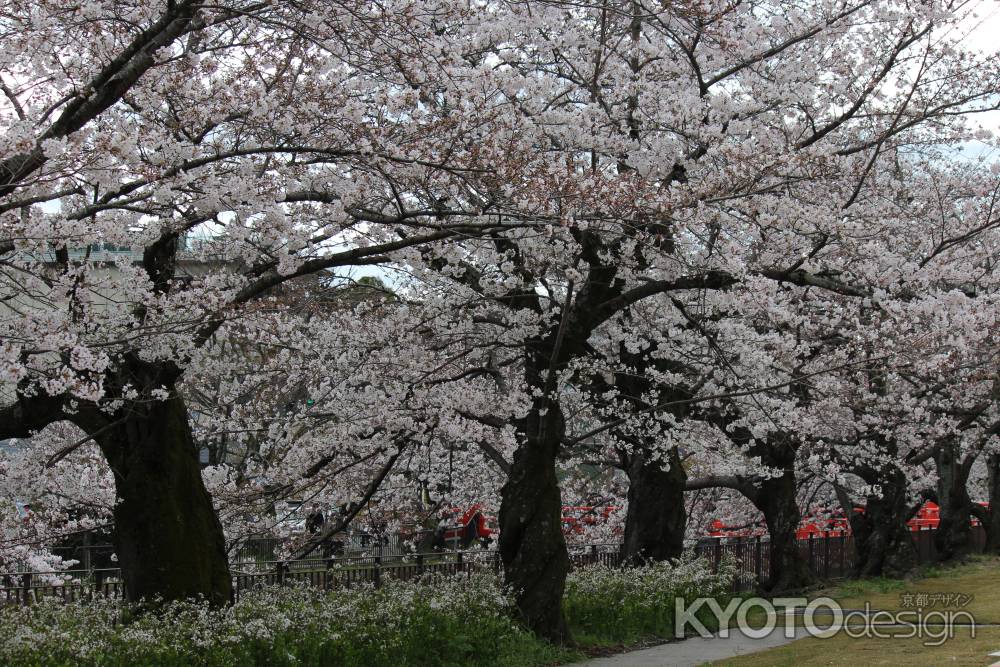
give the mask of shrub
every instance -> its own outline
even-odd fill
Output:
[[[494,576],[484,575],[437,582],[433,586],[392,581],[380,589],[364,587],[330,593],[302,588],[269,588],[244,596],[231,608],[215,610],[199,603],[169,603],[156,613],[134,614],[121,603],[107,599],[72,605],[48,600],[28,608],[9,608],[0,612],[0,663],[12,665],[170,666],[174,665],[237,666],[271,665],[362,666],[532,665],[551,664],[568,655],[534,638],[513,620],[511,599],[502,592]]]
[[[154,613],[138,611],[119,601],[100,598],[87,602],[65,604],[51,598],[27,608],[9,607],[0,611],[0,664],[15,666],[177,666],[232,667],[273,666],[416,667],[479,666],[524,667],[553,664],[580,656],[538,640],[515,621],[513,601],[493,575],[485,574],[420,583],[388,580],[381,589],[365,586],[330,593],[304,587],[272,587],[245,594],[234,606],[218,610],[196,602],[170,602]],[[735,571],[730,565],[714,576],[702,561],[688,561],[623,570],[594,566],[572,572],[567,583],[565,608],[573,635],[584,643],[629,642],[652,636],[673,636],[674,598],[719,597],[724,604]]]
[[[597,565],[578,569],[569,574],[564,601],[564,608],[571,631],[579,641],[605,643],[630,643],[640,639],[674,637],[675,598],[683,598],[688,602],[700,597],[715,597],[724,606],[731,597],[730,591],[737,569],[730,563],[724,561],[718,574],[713,574],[709,566],[703,559],[686,558],[672,563],[656,563],[636,568],[620,569]],[[717,630],[717,623],[705,606],[696,615],[709,630]]]

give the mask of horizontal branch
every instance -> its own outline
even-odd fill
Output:
[[[775,390],[793,385],[813,377],[866,363],[887,359],[888,355],[875,358],[859,360],[793,377],[785,382],[777,383],[757,388],[679,400],[675,400],[657,404],[643,409],[639,409],[628,416],[613,421],[586,432],[582,435],[565,441],[568,446],[572,446],[598,434],[625,424],[639,414],[658,411],[668,408],[683,405],[687,405],[752,395]]]

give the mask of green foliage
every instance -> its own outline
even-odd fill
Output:
[[[485,574],[430,583],[389,581],[380,590],[367,586],[329,593],[300,587],[268,588],[245,595],[230,608],[214,609],[198,603],[169,603],[153,613],[130,608],[118,601],[99,598],[89,602],[66,604],[50,599],[27,608],[11,607],[0,610],[0,665],[20,666],[163,667],[187,666],[212,667],[338,667],[540,667],[580,659],[580,653],[552,646],[536,638],[516,621],[513,602],[494,576]],[[570,574],[564,605],[572,631],[582,644],[622,644],[653,636],[670,637],[673,633],[674,598],[720,597],[724,605],[732,574],[712,575],[700,560],[623,570],[591,566]],[[711,618],[702,619],[711,628]]]
[[[717,574],[712,574],[704,560],[684,560],[674,563],[657,563],[637,568],[619,569],[596,566],[582,568],[571,573],[567,581],[564,608],[571,631],[579,642],[598,644],[627,644],[650,638],[674,638],[674,623],[677,598],[684,598],[687,603],[701,597],[715,597],[723,607],[728,602],[735,569],[726,562]],[[696,615],[708,629],[715,630],[718,622],[704,605]]]
[[[428,585],[393,582],[378,590],[365,588],[327,593],[298,588],[268,589],[246,596],[231,608],[216,611],[198,603],[169,604],[156,614],[139,614],[123,623],[128,611],[115,601],[99,600],[85,604],[42,603],[27,609],[10,608],[0,612],[0,663],[13,666],[65,666],[90,665],[103,667],[139,665],[154,667],[193,665],[209,667],[294,666],[396,667],[505,665],[511,667],[552,664],[573,656],[536,639],[513,620],[511,602],[500,590],[494,577],[485,576]]]
[[[845,598],[862,597],[866,595],[887,593],[903,589],[906,582],[903,580],[880,577],[863,579],[848,581],[843,583],[837,588],[836,597],[841,598]]]

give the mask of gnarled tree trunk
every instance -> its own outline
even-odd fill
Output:
[[[946,442],[939,447],[935,460],[938,474],[937,493],[939,508],[939,524],[934,536],[938,559],[945,560],[960,558],[972,550],[971,520],[972,510],[972,503],[967,490],[968,477],[971,467],[959,460],[956,442]]]
[[[915,546],[906,522],[909,517],[909,508],[906,501],[906,482],[901,471],[896,470],[882,486],[883,496],[867,496],[864,512],[855,512],[853,505],[842,495],[841,502],[850,522],[854,539],[855,553],[854,575],[861,577],[873,577],[878,576],[901,577],[913,571],[918,563]]]
[[[765,587],[768,591],[794,590],[811,585],[815,580],[815,576],[799,552],[797,537],[801,516],[797,502],[797,484],[795,470],[795,462],[800,441],[788,433],[774,432],[764,441],[756,443],[750,450],[751,454],[759,456],[762,464],[781,472],[780,476],[763,478],[742,492],[764,516],[770,539],[770,565]],[[748,434],[741,429],[734,433],[740,439],[748,438]]]
[[[116,549],[128,597],[132,601],[157,598],[171,600],[202,597],[214,605],[229,604],[232,599],[232,586],[222,528],[202,479],[197,450],[193,440],[185,404],[179,396],[173,395],[167,400],[131,404],[121,422],[98,435],[97,440],[113,471],[119,500],[114,509]]]
[[[987,477],[989,507],[984,511],[980,512],[986,534],[985,552],[991,554],[1000,555],[1000,453],[991,453],[987,460],[988,479]]]
[[[797,502],[797,488],[795,468],[798,441],[781,433],[774,433],[767,440],[755,443],[749,450],[750,455],[758,456],[763,464],[781,472],[779,476],[766,478],[747,478],[736,476],[716,476],[694,481],[686,485],[687,491],[715,486],[730,488],[742,494],[764,515],[770,539],[769,570],[762,584],[764,589],[773,592],[803,588],[815,582],[815,576],[799,552],[797,533],[801,518]],[[734,433],[736,442],[745,442],[751,439],[746,429],[739,429]]]
[[[797,541],[797,532],[801,518],[796,499],[797,490],[794,469],[794,452],[790,461],[781,456],[781,461],[768,461],[769,465],[779,464],[784,471],[781,476],[763,480],[754,495],[755,505],[764,515],[770,538],[770,567],[766,587],[767,591],[782,591],[802,588],[814,583],[815,577],[806,560],[802,558]]]
[[[687,520],[684,496],[687,475],[682,465],[677,450],[673,447],[664,461],[652,458],[647,450],[638,450],[628,456],[626,471],[629,478],[628,501],[622,556],[626,563],[634,564],[678,558],[682,553]]]
[[[562,598],[569,566],[568,554],[561,526],[561,496],[555,472],[555,463],[565,426],[559,405],[545,405],[543,399],[538,399],[525,422],[522,444],[515,453],[508,478],[502,490],[502,500],[499,515],[500,536],[498,545],[507,583],[513,587],[518,608],[526,625],[537,634],[555,643],[564,643],[570,639],[562,609]]]

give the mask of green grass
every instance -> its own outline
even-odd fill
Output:
[[[964,633],[938,647],[926,647],[919,638],[903,639],[852,639],[843,634],[827,639],[802,639],[779,648],[712,663],[713,667],[819,667],[849,665],[859,667],[982,667],[997,659],[987,657],[989,653],[1000,650],[1000,630],[993,628],[977,629],[974,640]]]
[[[956,628],[954,637],[939,646],[926,646],[923,638],[851,638],[843,633],[827,639],[805,638],[775,649],[712,663],[717,667],[816,667],[830,665],[856,665],[886,667],[936,667],[940,665],[964,665],[982,667],[997,659],[988,657],[989,653],[1000,650],[1000,627],[977,627],[974,639],[966,628]],[[847,582],[816,594],[812,597],[831,596],[845,608],[860,609],[869,604],[873,610],[901,611],[907,608],[904,597],[920,594],[953,593],[970,596],[972,601],[960,609],[971,613],[978,625],[1000,623],[1000,558],[979,556],[957,566],[938,566],[924,571],[919,577],[907,580],[870,579]]]
[[[842,584],[836,588],[833,596],[835,599],[844,598],[852,598],[875,594],[886,594],[903,590],[906,584],[903,580],[883,578],[882,577],[869,579],[849,581]]]
[[[896,611],[903,610],[903,594],[957,593],[972,596],[972,601],[963,609],[972,613],[978,623],[1000,623],[1000,558],[978,556],[969,559],[967,563],[951,566],[938,566],[923,572],[920,577],[912,580],[888,580],[872,579],[846,583],[829,591],[829,595],[846,607],[859,608],[869,601],[873,609]]]

